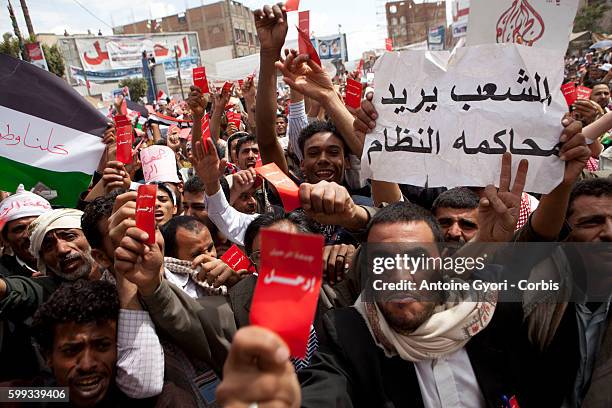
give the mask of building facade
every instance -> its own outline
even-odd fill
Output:
[[[247,7],[236,1],[230,0],[224,0],[215,3],[194,8],[188,9],[184,12],[154,20],[145,20],[113,28],[114,34],[137,34],[183,32],[197,32],[202,50],[220,49],[223,54],[233,58],[241,57],[257,53],[259,49],[259,42],[256,31],[253,12]]]
[[[416,4],[413,0],[401,1],[389,2],[385,4],[385,9],[387,22],[388,38],[392,38],[394,47],[401,47],[425,41],[427,41],[429,30],[441,26],[446,27],[446,4],[442,1]]]

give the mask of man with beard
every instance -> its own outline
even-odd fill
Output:
[[[35,194],[25,191],[23,185],[20,185],[15,194],[4,199],[0,204],[0,222],[0,226],[2,241],[5,246],[5,254],[0,258],[0,262],[8,271],[8,275],[32,276],[36,272],[36,258],[30,254],[29,249],[30,244],[28,230],[29,225],[33,221],[40,215],[51,210],[51,206],[47,200]],[[2,222],[6,223],[2,226]]]
[[[432,212],[441,226],[445,241],[450,242],[456,242],[464,244],[476,236],[478,229],[478,211],[479,199],[478,195],[468,188],[458,187],[441,193],[434,201],[432,207]]]
[[[9,324],[9,330],[3,333],[0,331],[1,356],[4,363],[0,366],[0,378],[26,377],[38,372],[38,364],[30,359],[36,355],[31,346],[27,329],[27,322],[37,309],[63,282],[76,280],[90,275],[95,263],[91,257],[89,244],[80,229],[82,212],[72,209],[47,211],[30,224],[30,253],[36,260],[37,270],[48,275],[32,278],[20,276],[11,276],[0,279],[0,319]],[[11,364],[12,359],[20,359],[19,364]],[[14,372],[15,376],[9,377],[4,374]]]
[[[502,407],[504,395],[521,401],[520,372],[516,359],[525,342],[516,335],[521,322],[520,307],[515,314],[511,304],[497,304],[497,292],[472,293],[459,291],[443,294],[433,291],[424,296],[418,291],[395,292],[391,297],[364,291],[353,307],[333,310],[326,315],[324,339],[310,366],[299,372],[296,378],[289,369],[288,353],[283,342],[273,333],[254,327],[244,329],[236,334],[224,371],[224,379],[217,391],[217,399],[223,405],[257,403],[291,407],[406,407]],[[412,204],[396,203],[381,210],[374,216],[367,232],[368,244],[416,246],[425,256],[438,257],[437,243],[444,241],[436,219],[425,210]],[[423,281],[434,282],[441,280],[437,271],[421,270],[413,274],[400,275],[418,284]],[[520,194],[512,206],[520,202]],[[247,384],[258,384],[257,389]],[[472,299],[465,303],[459,299]]]
[[[33,314],[36,308],[62,283],[66,281],[74,281],[78,279],[98,276],[98,268],[91,255],[91,248],[81,229],[81,220],[82,212],[74,209],[60,209],[48,212],[38,217],[30,226],[30,253],[37,258],[37,269],[47,275],[39,278],[9,277],[0,280],[0,317],[5,317],[18,310],[24,312],[23,307],[30,311],[29,315]]]
[[[236,146],[237,157],[238,165],[241,170],[245,170],[249,168],[254,168],[257,162],[257,159],[259,154],[259,150],[256,137],[251,135],[248,135],[238,139]]]

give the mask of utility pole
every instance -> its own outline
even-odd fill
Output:
[[[9,13],[12,23],[13,29],[15,34],[18,39],[19,46],[21,53],[22,59],[26,61],[30,61],[26,52],[24,42],[20,32],[13,8],[10,0],[6,0],[8,1],[8,7]]]
[[[185,96],[184,93],[182,80],[179,62],[178,55],[178,46],[175,45],[175,50],[174,48],[175,54],[175,59],[177,67],[178,77],[179,84],[181,92],[182,98],[184,100],[185,100]]]
[[[30,38],[35,39],[35,34],[30,16],[27,4],[26,5],[26,0],[20,0],[21,5],[28,31]]]

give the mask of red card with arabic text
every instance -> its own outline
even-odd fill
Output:
[[[589,88],[584,86],[578,86],[576,89],[577,99],[589,100],[592,92],[592,89]]]
[[[117,128],[116,131],[117,140],[116,145],[116,160],[121,162],[124,164],[128,164],[132,162],[132,125],[125,125]]]
[[[300,0],[287,0],[285,4],[285,9],[287,12],[296,11],[299,9]]]
[[[359,109],[361,102],[361,98],[363,86],[361,83],[351,78],[347,78],[346,95],[346,105],[355,109]]]
[[[299,195],[299,187],[284,173],[280,169],[275,163],[270,163],[259,167],[255,167],[256,172],[271,183],[275,187],[279,194],[285,211],[289,212],[301,206]]]
[[[316,309],[321,285],[322,269],[321,264],[324,240],[322,235],[304,234],[294,234],[263,229],[261,233],[261,251],[259,273],[251,307],[250,316],[251,324],[268,328],[282,337],[289,347],[292,356],[302,358],[306,355],[308,340]]]
[[[208,83],[206,75],[205,67],[198,67],[193,69],[193,80],[194,86],[198,87],[201,89],[202,93],[209,93],[210,91],[209,90]]]
[[[252,271],[251,264],[250,260],[247,257],[238,247],[238,246],[234,244],[219,258],[224,262],[231,268],[235,271],[243,270],[247,270]]]
[[[155,216],[154,214],[156,205],[157,185],[153,184],[148,184],[146,185],[139,185],[138,190],[136,204],[136,226],[140,229],[146,232],[149,236],[147,243],[151,245],[156,242],[155,231]]]
[[[577,92],[576,87],[574,82],[569,82],[567,83],[562,85],[561,88],[562,92],[564,96],[568,106],[571,106],[576,101],[577,97]]]

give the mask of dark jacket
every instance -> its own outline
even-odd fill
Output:
[[[302,389],[302,406],[315,408],[334,407],[422,407],[423,403],[414,364],[398,357],[388,358],[375,343],[361,315],[353,308],[334,309],[325,316],[326,342],[320,345],[319,351],[314,355],[312,365],[298,373]],[[502,396],[516,396],[521,408],[530,407],[522,402],[528,400],[521,378],[524,368],[521,363],[525,344],[516,328],[520,326],[522,315],[519,304],[503,304],[498,306],[492,320],[487,328],[470,340],[466,348],[479,385],[488,407],[495,408],[502,406]]]

